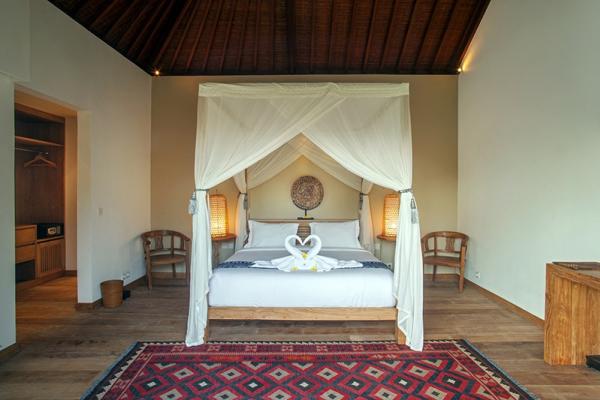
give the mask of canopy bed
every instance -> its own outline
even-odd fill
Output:
[[[396,320],[397,340],[415,350],[421,350],[423,345],[422,293],[422,264],[418,215],[412,189],[412,159],[408,84],[227,84],[205,83],[199,89],[195,168],[196,189],[190,202],[190,211],[193,215],[193,232],[190,301],[186,345],[191,346],[204,343],[208,319],[329,320]],[[318,165],[342,181],[340,170],[346,170],[350,185],[367,194],[373,183],[399,191],[401,200],[393,271],[364,266],[378,263],[368,251],[373,241],[370,224],[361,224],[361,246],[355,236],[356,246],[342,249],[323,245],[324,260],[359,259],[361,268],[341,268],[319,273],[293,272],[255,268],[217,268],[214,273],[211,263],[210,225],[207,190],[232,176],[241,191],[237,218],[245,218],[245,191],[270,174],[276,175],[278,166],[294,161],[295,153],[319,159]],[[273,290],[273,279],[316,290],[317,295],[309,296],[301,290],[295,294],[287,291],[256,301],[243,294],[252,284],[248,279],[267,284],[262,292]],[[342,291],[327,297],[319,284],[326,281],[333,286],[349,287],[363,281],[361,300],[343,298]],[[283,246],[258,252],[253,248],[241,250],[247,263],[279,256]],[[318,239],[329,242],[334,236],[330,226],[313,225],[312,230],[320,229]],[[363,195],[360,219],[364,222],[368,209],[368,196]],[[237,231],[242,244],[246,239],[241,228]],[[387,287],[374,293],[369,289]],[[242,274],[245,279],[230,278]],[[231,295],[236,290],[240,296]]]

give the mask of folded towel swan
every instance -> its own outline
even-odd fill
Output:
[[[284,247],[292,255],[274,259],[270,261],[257,261],[251,266],[262,268],[275,268],[287,272],[305,271],[322,272],[326,272],[338,268],[351,268],[362,267],[361,263],[354,261],[345,261],[318,255],[322,247],[321,239],[316,235],[310,235],[303,240],[297,235],[291,235],[285,238]],[[293,243],[299,242],[303,246],[310,242],[311,246],[307,252],[298,249]]]

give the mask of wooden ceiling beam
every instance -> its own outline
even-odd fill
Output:
[[[210,57],[210,52],[213,45],[216,32],[218,27],[222,12],[223,8],[224,1],[218,1],[219,4],[217,14],[213,28],[211,32],[207,48],[205,52],[204,60],[201,71],[204,72],[206,71],[208,65],[208,61]]]
[[[434,0],[425,28],[419,42],[419,45],[416,57],[414,59],[411,67],[411,71],[414,72],[418,64],[419,59],[421,58],[422,51],[425,44],[425,41],[430,31],[432,21],[436,11],[438,0]]]
[[[364,52],[363,59],[362,71],[365,72],[368,63],[368,59],[372,42],[372,31],[373,31],[375,12],[376,14],[378,0],[373,0],[371,10],[371,14],[369,22],[368,34],[365,48]]]
[[[277,0],[272,0],[271,26],[271,33],[272,43],[271,47],[272,61],[272,71],[275,72],[276,68],[276,20],[277,4]]]
[[[171,12],[173,6],[176,2],[172,0],[168,2],[166,9],[162,12],[160,17],[158,21],[154,26],[151,32],[146,41],[142,47],[136,58],[139,60],[144,60],[148,49],[151,43],[153,45],[153,41],[156,34],[161,28],[165,22],[165,21]],[[162,44],[164,45],[165,40]],[[171,26],[171,31],[173,30]],[[168,25],[168,21],[166,24]]]
[[[119,27],[124,18],[128,17],[131,12],[131,11],[135,10],[137,6],[142,0],[135,0],[129,3],[129,4],[123,13],[121,13],[119,17],[112,23],[103,35],[106,40],[110,39],[111,34],[114,28]]]
[[[296,62],[296,14],[295,9],[296,5],[295,0],[290,0],[286,2],[286,35],[287,41],[288,63],[288,74],[295,74]],[[313,50],[312,43],[313,37],[313,33],[311,30],[311,53],[309,61],[309,69],[312,70],[312,66],[313,58],[312,60]],[[315,17],[312,14],[311,18]]]
[[[256,73],[258,69],[258,61],[259,37],[261,9],[261,0],[257,0],[256,14],[255,25],[255,37],[254,56],[254,60],[253,71]]]
[[[348,72],[349,62],[349,56],[350,52],[349,51],[350,44],[352,41],[353,36],[354,38],[353,32],[355,32],[356,31],[352,29],[354,19],[355,19],[356,0],[352,0],[352,7],[351,16],[349,24],[348,34],[346,36],[346,41],[347,39],[345,50],[345,55],[344,70],[346,74]]]
[[[241,32],[241,37],[238,49],[237,60],[237,71],[241,71],[241,64],[244,45],[246,36],[246,32],[250,15],[250,8],[251,0],[247,0],[244,18],[243,19],[243,24]]]
[[[188,17],[180,37],[175,48],[175,52],[171,58],[171,62],[169,64],[169,70],[173,70],[175,63],[179,57],[179,53],[187,36],[195,16],[198,11],[199,1],[189,0],[183,9],[183,10],[177,17],[169,35],[160,48],[153,62],[154,66],[159,66],[159,64],[173,37],[179,25],[187,13],[190,6],[193,2],[194,6]]]
[[[79,0],[75,6],[68,14],[72,16],[74,19],[78,20],[77,15],[79,12],[87,2],[84,0]]]
[[[311,21],[310,44],[309,67],[309,73],[313,73],[314,69],[314,57],[316,45],[316,41],[317,17],[316,19],[317,13],[316,8],[317,2],[312,0],[311,17]]]
[[[223,69],[227,52],[234,18],[236,13],[237,2],[233,2],[231,8],[231,15],[228,21],[227,29],[226,31],[226,35],[223,47],[223,51],[219,67],[219,74],[223,73]]]
[[[204,29],[210,10],[212,6],[212,0],[209,0],[206,6],[206,10],[201,21],[201,23],[196,36],[191,50],[186,61],[185,66],[185,73],[189,70],[191,63],[196,53],[198,45]]]
[[[107,16],[114,8],[119,2],[115,0],[114,0],[107,5],[105,5],[104,9],[100,12],[98,16],[96,16],[89,26],[89,30],[94,31],[95,31],[95,25],[100,22],[101,22],[103,18]]]
[[[462,63],[464,57],[469,47],[471,41],[488,5],[489,5],[490,0],[478,0],[477,5],[473,10],[457,48],[457,50],[451,60],[450,64],[445,67],[447,73],[457,73],[457,69]]]
[[[121,48],[121,44],[123,40],[127,38],[130,32],[137,28],[137,26],[141,19],[145,16],[146,16],[146,9],[148,6],[148,4],[143,2],[140,3],[144,5],[141,6],[142,10],[135,16],[134,20],[130,23],[128,27],[118,40],[116,46],[117,49]],[[131,46],[128,48],[131,49]]]
[[[441,52],[442,46],[446,37],[450,26],[452,21],[455,17],[456,6],[460,0],[454,0],[443,28],[441,36],[436,49],[435,55],[431,62],[429,66],[429,70],[433,72],[433,68],[438,65],[438,60]]]
[[[408,37],[410,33],[413,22],[414,12],[417,6],[418,0],[413,0],[406,26],[405,30],[404,30],[401,48],[397,59],[395,68],[396,72],[399,72],[402,59],[407,46],[408,41]]]
[[[335,15],[336,17],[335,8],[335,0],[331,0],[331,11],[330,15],[329,36],[329,41],[327,61],[327,66],[330,70],[332,67],[332,57],[331,59],[333,52],[333,28],[335,25]]]
[[[389,46],[390,40],[390,34],[393,23],[394,18],[397,13],[397,8],[398,0],[394,0],[393,3],[392,12],[388,20],[388,24],[384,40],[384,48],[382,52],[382,55],[379,62],[379,66],[378,70],[381,71],[386,58],[389,52],[390,44]]]
[[[133,53],[138,47],[142,40],[147,40],[146,33],[151,27],[156,25],[155,20],[160,16],[162,8],[170,5],[164,3],[159,6],[155,7],[150,19],[144,24],[142,31],[138,33],[133,43],[127,50],[127,57],[134,58]],[[139,52],[136,53],[139,54]]]

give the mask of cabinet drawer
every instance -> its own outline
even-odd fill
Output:
[[[15,232],[15,246],[21,246],[26,244],[30,244],[35,242],[37,237],[37,227],[34,225],[30,226],[21,228],[17,228]]]
[[[26,246],[16,247],[15,262],[18,263],[35,259],[36,251],[36,246],[34,245],[28,245]]]

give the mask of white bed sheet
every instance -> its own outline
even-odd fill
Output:
[[[306,271],[288,272],[272,269],[246,268],[219,268],[214,270],[210,281],[208,298],[210,306],[251,307],[393,307],[396,303],[393,293],[393,272],[383,268],[364,268],[338,269],[327,272],[312,272]],[[246,261],[269,260],[287,255],[287,251],[282,248],[250,248],[238,251],[226,261]],[[319,254],[343,260],[370,261],[380,261],[369,252],[363,249],[331,248],[323,248]]]

